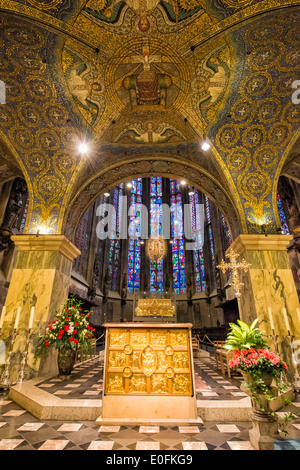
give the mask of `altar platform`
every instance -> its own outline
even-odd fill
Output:
[[[9,397],[36,417],[40,419],[62,420],[79,420],[83,419],[96,420],[102,411],[103,378],[104,364],[104,351],[100,351],[98,355],[82,363],[77,363],[69,380],[62,380],[55,376],[33,379],[17,385],[11,388]],[[231,421],[250,421],[249,415],[251,407],[249,397],[240,391],[241,377],[228,378],[220,373],[215,367],[215,360],[212,356],[201,359],[194,359],[194,376],[198,417],[204,420],[224,422]]]

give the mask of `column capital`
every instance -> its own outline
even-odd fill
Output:
[[[42,235],[35,235],[15,235],[11,236],[11,239],[17,247],[19,251],[57,251],[63,254],[67,258],[72,261],[81,254],[80,250],[67,238],[63,235],[56,234]]]
[[[232,249],[236,254],[241,255],[246,251],[287,251],[287,247],[291,240],[293,240],[293,235],[272,234],[268,235],[260,234],[240,234],[233,242],[226,252],[226,256],[228,256],[228,252]]]

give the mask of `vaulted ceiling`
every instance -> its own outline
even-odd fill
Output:
[[[185,178],[212,198],[224,214],[234,236],[241,231],[257,232],[261,223],[267,224],[272,232],[279,223],[276,208],[277,181],[282,172],[295,178],[300,160],[297,142],[300,113],[300,106],[292,102],[292,84],[298,79],[300,34],[299,30],[300,2],[281,0],[216,0],[212,1],[200,0],[38,0],[10,1],[0,0],[0,79],[6,83],[6,105],[0,105],[0,168],[2,182],[13,174],[23,174],[28,183],[31,207],[26,230],[33,233],[37,224],[45,223],[53,233],[65,232],[72,240],[75,226],[90,203],[106,189],[125,179],[155,174]],[[78,153],[78,143],[82,141],[88,142],[89,150],[84,156]],[[206,153],[200,148],[206,135],[212,148]]]

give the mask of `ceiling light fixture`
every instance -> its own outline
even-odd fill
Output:
[[[210,143],[209,143],[207,138],[204,134],[203,139],[203,141],[201,147],[203,151],[208,151],[210,148]]]
[[[79,153],[83,155],[87,153],[88,151],[88,146],[86,142],[81,142],[78,147],[78,149]]]

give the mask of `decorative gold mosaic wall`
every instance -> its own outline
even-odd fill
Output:
[[[106,358],[105,395],[156,395],[193,396],[190,349],[189,330],[178,328],[143,328],[109,328],[108,335]]]

